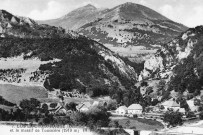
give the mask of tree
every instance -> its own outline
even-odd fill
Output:
[[[157,95],[163,95],[164,91],[165,91],[166,81],[164,80],[160,80],[157,87]]]
[[[42,113],[47,113],[48,111],[48,106],[45,102],[42,106],[42,111],[41,109]]]
[[[126,106],[129,106],[130,104],[129,97],[125,96],[124,95],[123,102]]]
[[[199,114],[199,117],[202,121],[203,119],[203,111]]]
[[[57,105],[57,103],[51,103],[50,106],[51,108],[55,108]]]
[[[203,95],[201,95],[200,100],[201,98],[201,102],[203,102]]]
[[[185,99],[181,99],[183,100],[180,100],[180,108],[184,108],[185,110],[189,110],[189,107]]]
[[[158,99],[153,99],[151,103],[153,107],[154,106],[157,105],[159,103]]]
[[[69,110],[76,111],[76,106],[78,105],[74,102],[71,102],[66,104],[66,109]]]
[[[25,99],[20,102],[20,107],[21,107],[23,111],[26,115],[27,116],[31,113],[29,112],[35,111],[36,112],[40,106],[40,102],[36,99],[32,98],[29,100]]]
[[[150,86],[149,85],[146,89],[146,94],[148,95],[153,92],[153,88]]]
[[[182,120],[182,115],[183,117],[182,113],[181,113],[177,111],[176,112],[172,111],[167,111],[164,115],[164,122],[167,122],[168,124],[173,126],[182,125],[183,121]]]
[[[141,87],[145,86],[146,88],[148,85],[148,83],[144,81],[141,83]]]
[[[200,101],[201,103],[200,99],[195,98],[194,101],[194,105],[196,106],[200,106]]]
[[[110,100],[107,105],[107,110],[115,110],[117,106],[117,104],[116,100]]]
[[[190,111],[188,111],[187,113],[186,111],[186,116],[187,118],[196,117],[195,113]]]

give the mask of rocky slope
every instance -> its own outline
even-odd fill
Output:
[[[128,56],[136,56],[138,57],[143,54],[155,53],[162,43],[166,43],[187,29],[187,27],[172,21],[151,9],[141,5],[128,2],[124,4],[117,6],[111,9],[99,10],[92,6],[86,6],[75,10],[63,17],[55,20],[46,21],[42,22],[45,23],[66,28],[67,29],[72,29],[76,30],[80,33],[103,44],[115,52],[117,52],[121,55]]]
[[[128,65],[118,56],[98,42],[92,40],[79,35],[73,32],[67,32],[63,29],[46,25],[39,25],[31,19],[15,16],[5,11],[1,11],[1,16],[0,25],[2,29],[1,34],[3,35],[0,39],[0,62],[2,66],[0,68],[0,83],[3,84],[28,85],[36,85],[45,86],[48,90],[53,90],[53,88],[67,90],[71,90],[75,88],[82,90],[90,88],[92,89],[97,88],[105,88],[108,90],[108,86],[114,86],[124,88],[136,81],[137,76],[134,69]],[[13,27],[6,27],[9,25]]]
[[[49,38],[62,37],[66,37],[74,35],[74,33],[71,34],[70,30],[69,32],[68,30],[66,35],[65,33],[65,30],[59,27],[57,27],[46,25],[40,25],[38,24],[33,20],[29,18],[12,15],[12,14],[4,10],[0,10],[0,37],[10,37],[29,38]]]
[[[199,27],[189,29],[176,38],[171,41],[163,46],[162,47],[159,51],[149,59],[147,60],[146,61],[144,65],[144,69],[139,77],[139,80],[152,78],[155,79],[169,79],[171,89],[175,89],[177,91],[183,91],[188,90],[189,92],[193,92],[202,88],[203,84],[203,54],[203,26],[197,26]]]

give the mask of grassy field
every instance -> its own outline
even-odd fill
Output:
[[[8,101],[12,102],[13,103],[19,104],[20,101],[24,99],[37,98],[46,98],[48,97],[48,93],[47,92],[43,87],[37,86],[17,86],[9,84],[0,84],[0,96],[1,96]]]
[[[159,122],[152,120],[147,119],[135,118],[119,117],[111,117],[111,123],[113,124],[114,121],[118,121],[119,122],[119,126],[120,125],[124,128],[134,128],[135,126],[136,130],[149,130],[162,129],[163,127],[163,125]],[[128,120],[130,121],[129,124],[126,124]]]

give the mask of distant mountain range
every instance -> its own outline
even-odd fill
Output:
[[[131,66],[127,64],[117,55],[101,44],[95,41],[80,35],[74,32],[66,31],[62,28],[46,25],[40,25],[33,20],[27,18],[15,16],[2,9],[0,12],[0,64],[2,65],[0,68],[0,84],[7,84],[36,86],[40,85],[50,90],[57,89],[67,90],[78,89],[82,90],[91,88],[88,92],[92,91],[94,89],[103,89],[108,91],[108,88],[112,87],[125,89],[130,84],[136,82],[137,78],[137,74]]]
[[[124,4],[117,6],[111,9],[98,9],[92,5],[88,5],[77,9],[60,18],[52,20],[43,21],[39,21],[39,23],[52,25],[55,26],[60,26],[68,30],[72,30],[76,31],[81,34],[97,41],[103,44],[107,47],[111,49],[112,51],[117,52],[121,55],[125,56],[140,57],[140,55],[144,55],[154,53],[160,48],[160,45],[169,41],[173,38],[177,36],[188,28],[181,24],[175,22],[167,18],[155,11],[147,7],[141,5],[128,2]]]

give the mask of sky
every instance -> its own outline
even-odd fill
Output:
[[[112,8],[116,6],[127,2],[131,2],[141,4],[150,8],[160,13],[170,19],[179,23],[181,23],[189,27],[194,27],[199,25],[203,25],[203,0],[0,0],[0,9],[3,9],[15,15],[29,17],[36,20],[45,20],[58,18],[77,8],[84,6],[88,4],[91,4],[98,8]]]

